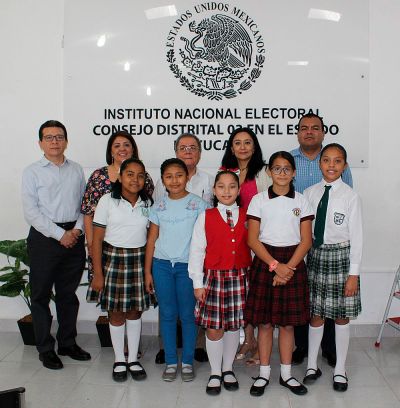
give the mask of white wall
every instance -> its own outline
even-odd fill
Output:
[[[0,5],[0,33],[2,56],[0,67],[0,149],[2,170],[0,174],[1,190],[0,239],[18,239],[27,235],[28,228],[23,219],[20,200],[20,182],[22,169],[41,155],[37,143],[37,130],[40,124],[50,118],[63,119],[63,54],[62,45],[64,0],[1,0]],[[364,311],[356,323],[379,323],[382,317],[395,270],[400,262],[400,184],[398,158],[400,144],[395,123],[398,114],[400,87],[398,72],[400,64],[397,41],[400,36],[400,3],[396,0],[370,0],[370,102],[369,133],[370,149],[369,168],[353,170],[355,186],[363,198],[365,229],[365,245],[363,261],[362,294]],[[0,298],[0,319],[11,319],[22,316],[26,310],[22,300]],[[84,289],[79,289],[81,304],[79,319],[84,320],[95,320],[99,310],[84,301]],[[156,320],[156,312],[146,313],[146,320]],[[77,139],[71,134],[69,143],[78,143]],[[151,173],[157,178],[159,170],[151,168]],[[396,310],[400,315],[400,306]]]

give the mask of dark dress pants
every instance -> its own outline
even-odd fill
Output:
[[[57,339],[59,347],[67,347],[75,344],[77,315],[79,307],[79,301],[75,292],[79,285],[83,271],[86,257],[84,245],[84,236],[80,236],[77,242],[73,248],[66,248],[54,239],[45,237],[31,226],[27,241],[30,260],[30,280],[33,323],[37,348],[40,353],[54,349],[55,340],[50,333],[52,319],[49,307],[51,292],[54,284],[56,309],[58,322]]]
[[[335,333],[335,324],[334,320],[330,319],[325,319],[323,338],[321,344],[322,351],[326,353],[336,354]],[[294,327],[295,343],[296,347],[308,352],[308,333],[309,325],[302,326],[298,326]]]

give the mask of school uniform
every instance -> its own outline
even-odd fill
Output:
[[[332,183],[328,183],[323,180],[317,184],[305,190],[305,196],[309,201],[315,214],[326,185],[331,185],[326,216],[323,244],[316,248],[312,248],[307,257],[307,263],[310,291],[311,316],[319,316],[332,319],[357,317],[361,310],[360,289],[354,297],[344,297],[344,288],[349,275],[359,276],[362,253],[362,223],[361,202],[357,193],[340,178]]]
[[[230,330],[235,330],[244,325],[243,313],[246,295],[246,274],[252,260],[249,247],[247,243],[246,212],[235,204],[229,207],[219,203],[217,207],[207,210],[199,216],[194,227],[191,244],[188,270],[194,289],[205,287],[206,297],[204,303],[197,302],[195,310],[196,324],[206,328]],[[228,225],[227,210],[232,212],[232,225]]]
[[[309,297],[306,268],[303,260],[297,265],[293,276],[286,285],[272,287],[274,274],[269,272],[269,266],[256,256],[251,267],[253,276],[249,291],[245,309],[245,320],[254,326],[268,323],[282,326],[291,325],[295,326],[304,324],[309,321]],[[286,196],[276,196],[271,187],[267,190],[254,196],[249,206],[247,213],[248,218],[260,221],[260,231],[259,238],[273,258],[282,263],[288,263],[300,241],[300,223],[315,218],[309,204],[302,194],[295,192],[292,187]]]
[[[106,194],[100,199],[95,211],[93,225],[106,229],[103,244],[103,267],[105,279],[105,284],[100,299],[102,309],[108,311],[121,311],[126,312],[132,310],[142,311],[148,309],[150,302],[149,295],[145,292],[144,277],[144,263],[145,247],[147,236],[148,218],[150,209],[139,197],[134,206],[122,197],[120,199],[112,198],[112,194]]]

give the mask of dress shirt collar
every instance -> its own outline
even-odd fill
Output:
[[[223,204],[219,202],[218,201],[217,207],[220,211],[231,210],[239,209],[238,208],[238,206],[235,201],[235,203],[229,206]]]
[[[321,144],[321,148],[320,151],[316,157],[312,160],[307,157],[302,150],[300,146],[298,148],[294,149],[292,155],[295,156],[300,156],[309,161],[312,161],[319,160],[320,154],[322,150],[323,146]]]
[[[329,186],[327,185],[331,186],[333,191],[335,191],[344,183],[341,177],[338,178],[338,179],[333,182],[327,183],[323,178],[320,183],[322,187]]]
[[[42,167],[48,166],[50,164],[56,165],[55,164],[46,158],[44,154],[43,156],[39,162]],[[64,161],[61,165],[67,164],[68,160],[64,155]]]
[[[273,186],[270,186],[268,189],[268,195],[270,199],[274,199],[275,198],[280,197],[280,195],[277,195],[273,190]],[[283,195],[286,197],[294,199],[295,197],[295,191],[293,187],[294,186],[290,186],[290,188],[287,194]]]

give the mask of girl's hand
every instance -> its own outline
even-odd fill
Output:
[[[347,279],[344,290],[344,296],[347,297],[355,296],[357,294],[358,290],[358,276],[350,275]]]
[[[145,277],[145,288],[147,293],[152,294],[154,293],[154,284],[152,275],[149,273],[148,275],[146,272]]]
[[[196,299],[197,300],[201,303],[203,303],[205,300],[205,289],[203,288],[197,288],[199,289],[194,289],[194,295]]]
[[[288,264],[279,263],[274,271],[280,278],[285,280],[285,283],[291,279],[294,273],[294,269],[296,268],[293,268],[287,265]]]
[[[99,274],[94,274],[93,278],[90,285],[94,291],[100,292],[104,287],[104,276],[103,276]]]
[[[286,285],[287,281],[286,279],[282,278],[277,275],[275,275],[273,279],[273,286],[281,286]]]

